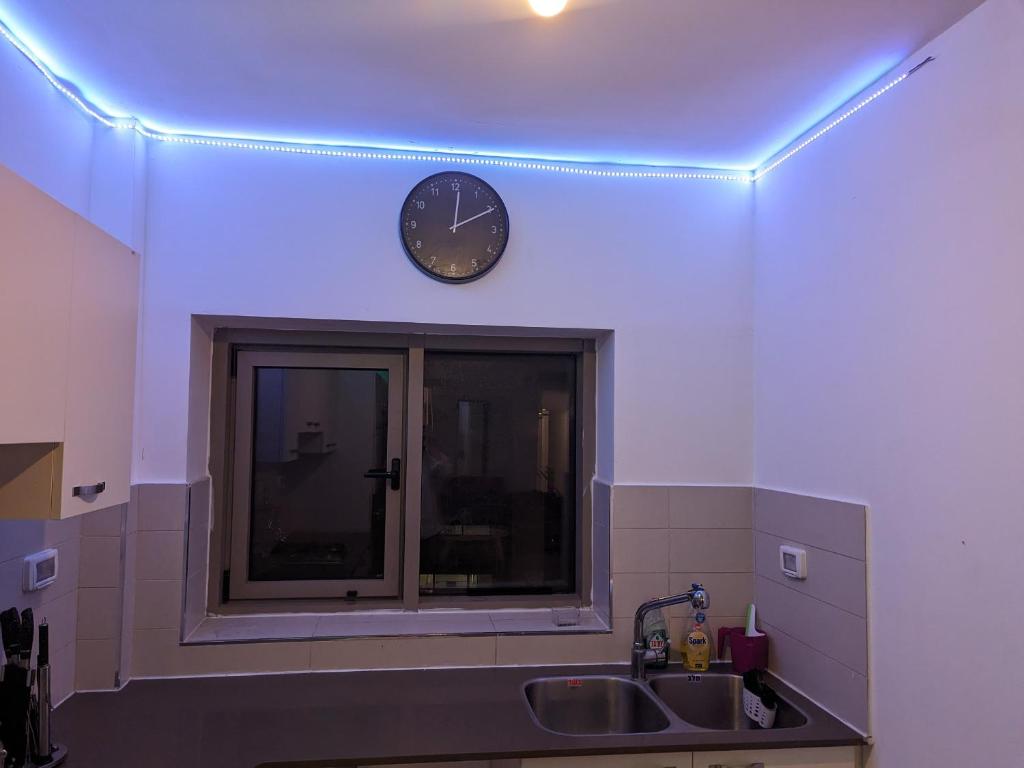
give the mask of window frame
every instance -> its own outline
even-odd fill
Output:
[[[214,436],[219,429],[222,439],[211,439],[211,474],[225,481],[220,494],[215,493],[214,541],[220,544],[211,548],[208,605],[221,614],[372,611],[401,609],[407,611],[442,609],[487,610],[571,607],[585,609],[593,606],[593,518],[591,484],[596,474],[597,372],[595,339],[544,336],[318,331],[277,331],[219,328],[214,342],[215,378],[219,360],[224,384],[219,397],[215,391],[210,424]],[[231,561],[233,492],[238,353],[250,351],[329,352],[363,354],[373,352],[405,354],[403,424],[399,584],[398,597],[361,596],[355,601],[339,597],[290,596],[235,599],[232,595]],[[423,421],[423,381],[425,353],[434,350],[490,353],[573,354],[576,359],[576,529],[576,592],[550,595],[419,595],[419,578]]]
[[[383,579],[253,581],[249,577],[250,541],[253,439],[255,395],[255,370],[260,367],[381,370],[389,371],[387,460],[404,453],[405,357],[397,351],[388,353],[346,352],[330,350],[319,352],[251,349],[239,351],[235,357],[235,393],[234,446],[243,448],[234,452],[232,458],[232,504],[230,508],[231,547],[228,557],[229,569],[244,576],[230,581],[229,592],[230,600],[307,598],[335,598],[353,589],[366,597],[398,597],[402,573],[401,546],[402,516],[402,497],[400,493],[386,493],[385,534],[385,570]]]

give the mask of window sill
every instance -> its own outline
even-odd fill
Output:
[[[520,610],[428,610],[414,611],[384,610],[343,613],[271,614],[236,616],[206,616],[181,643],[187,645],[281,641],[298,641],[382,637],[476,636],[485,635],[556,635],[609,633],[612,627],[607,619],[591,609],[579,610],[577,623],[567,625],[556,623],[562,614],[552,609],[524,609]]]

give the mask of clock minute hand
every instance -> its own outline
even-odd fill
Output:
[[[482,216],[486,215],[495,210],[496,209],[492,206],[479,213],[465,220],[460,222],[456,221],[456,223],[450,228],[453,233],[459,227]]]
[[[456,199],[453,222],[453,226],[449,229],[454,233],[457,227],[458,223],[458,217],[460,198],[461,192],[462,191],[458,190]]]

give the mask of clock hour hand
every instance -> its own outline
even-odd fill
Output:
[[[457,228],[467,223],[490,213],[496,209],[493,205],[483,211],[465,220],[460,222],[456,218],[456,223],[449,229],[454,233]]]

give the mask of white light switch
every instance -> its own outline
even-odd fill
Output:
[[[39,590],[55,582],[58,574],[58,551],[54,549],[47,549],[24,557],[24,568],[23,591],[28,592]]]
[[[780,567],[785,576],[795,579],[807,579],[807,573],[806,550],[788,545],[780,545],[779,549]]]

